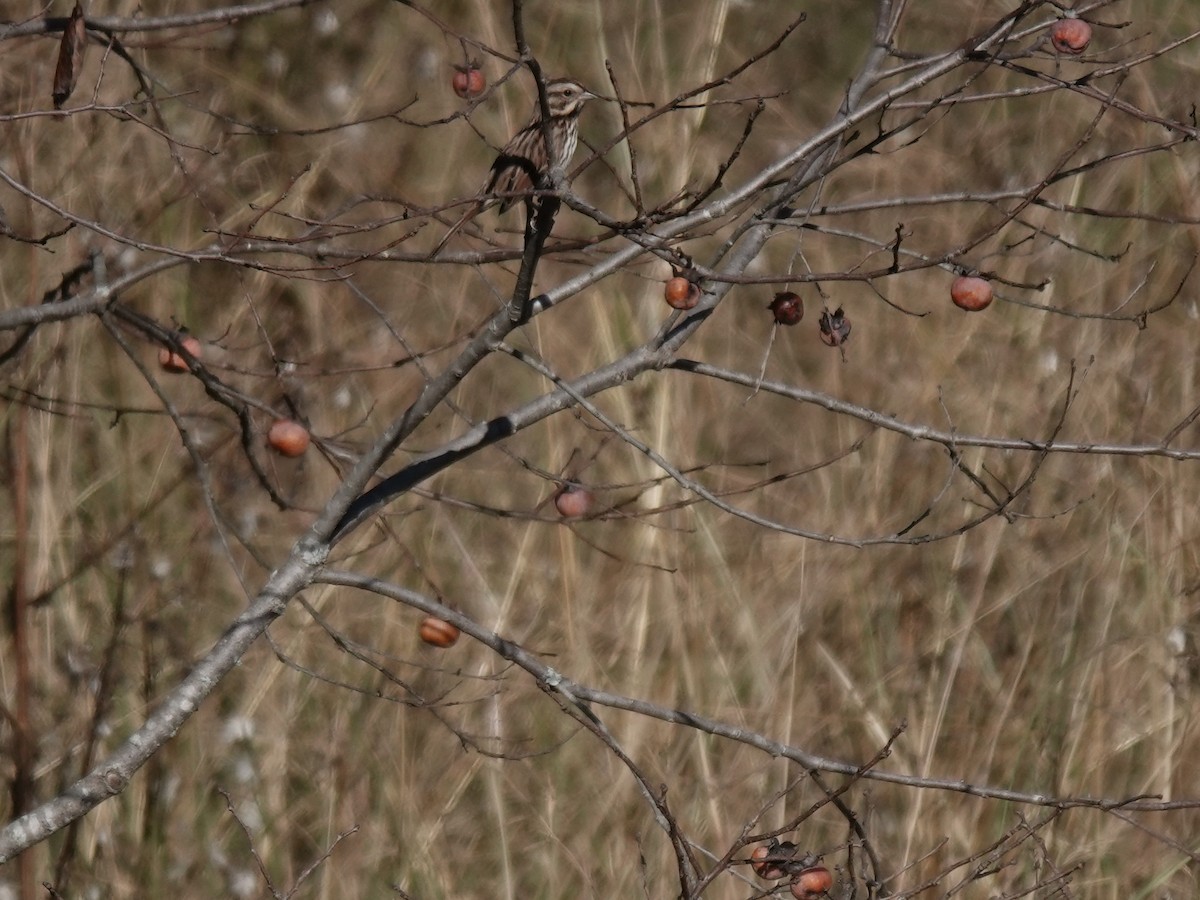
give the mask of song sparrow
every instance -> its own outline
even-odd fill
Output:
[[[489,178],[482,192],[484,196],[473,202],[437,245],[430,256],[436,256],[450,239],[471,219],[498,203],[501,214],[507,211],[515,201],[535,188],[553,164],[564,167],[574,154],[578,140],[578,118],[586,101],[597,96],[572,79],[555,79],[546,84],[546,96],[550,119],[548,126],[550,145],[548,150],[543,129],[540,107],[536,105],[531,121],[508,141],[492,165]]]

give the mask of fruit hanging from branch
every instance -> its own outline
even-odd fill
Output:
[[[554,503],[559,514],[565,518],[577,518],[587,515],[591,510],[594,503],[594,496],[588,489],[576,484],[565,484],[554,497]]]
[[[447,649],[456,643],[460,635],[459,629],[451,623],[436,617],[428,616],[420,624],[418,633],[422,641],[428,645],[442,649]]]
[[[457,96],[465,100],[471,100],[481,95],[486,87],[486,79],[476,63],[472,62],[465,66],[455,66],[456,71],[452,78],[452,89]]]
[[[165,371],[176,373],[188,372],[188,364],[184,356],[169,347],[162,347],[159,351],[158,356],[159,366]],[[181,335],[179,341],[180,346],[189,354],[196,359],[200,359],[202,354],[201,342],[196,338],[189,335]]]
[[[955,279],[951,286],[951,298],[955,305],[964,310],[973,312],[982,310],[991,304],[993,297],[993,291],[989,282],[977,276],[968,276],[964,275]]]
[[[289,419],[278,419],[271,426],[268,432],[267,439],[268,445],[274,450],[284,456],[294,458],[303,455],[310,443],[310,433],[304,426],[297,422]]]
[[[1050,36],[1051,44],[1058,53],[1069,55],[1079,55],[1085,52],[1090,43],[1092,32],[1091,26],[1085,21],[1078,18],[1071,17],[1060,19],[1050,28]]]
[[[699,301],[701,294],[700,288],[696,283],[681,275],[677,275],[668,280],[664,288],[664,298],[669,306],[678,310],[689,310],[695,307]]]
[[[791,894],[798,900],[811,900],[826,895],[832,886],[833,882],[832,876],[828,869],[823,866],[812,866],[800,872],[790,886]]]
[[[803,319],[804,309],[802,298],[794,292],[788,291],[777,293],[767,308],[772,312],[774,320],[778,325],[794,326]]]
[[[823,312],[818,322],[820,339],[828,346],[841,348],[848,339],[852,328],[849,318],[845,316],[843,308],[839,306],[832,314],[827,310]]]

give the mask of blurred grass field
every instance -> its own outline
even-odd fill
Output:
[[[1200,798],[1196,705],[1200,624],[1196,463],[1146,456],[1050,455],[1013,511],[956,537],[918,545],[837,546],[773,533],[698,502],[585,414],[564,413],[438,476],[339,547],[334,562],[443,599],[580,682],[725,721],[842,761],[865,762],[906,722],[884,769],[1055,796]],[[524,676],[469,639],[444,652],[420,645],[415,611],[347,588],[314,587],[303,596],[330,626],[403,681],[393,683],[337,644],[296,604],[128,790],[84,819],[70,882],[73,897],[269,896],[219,788],[228,791],[274,884],[284,890],[352,828],[296,896],[452,898],[677,897],[671,849],[628,773]],[[206,32],[130,35],[126,44],[177,98],[160,106],[189,174],[185,179],[156,131],[98,109],[60,118],[23,113],[48,109],[55,40],[6,41],[0,61],[0,168],[69,209],[135,241],[190,250],[260,219],[254,233],[290,236],[366,197],[344,220],[375,224],[337,246],[374,252],[411,230],[401,200],[432,207],[474,194],[498,145],[528,118],[532,84],[522,72],[484,102],[467,122],[417,129],[385,116],[433,122],[463,107],[448,85],[463,48],[405,5],[367,1],[317,5]],[[335,457],[263,458],[293,509],[281,513],[253,482],[231,414],[213,405],[195,378],[159,374],[153,344],[136,346],[203,449],[221,522],[214,524],[175,427],[144,376],[94,316],[44,326],[4,372],[5,480],[15,483],[14,442],[29,449],[26,584],[39,601],[31,615],[38,797],[50,797],[77,776],[106,657],[112,686],[96,758],[135,728],[238,612],[340,482]],[[1063,440],[1152,445],[1196,408],[1195,277],[1145,325],[1045,313],[1028,302],[1089,314],[1154,307],[1170,297],[1196,258],[1196,226],[1135,218],[1083,218],[1033,206],[967,261],[1039,291],[1004,286],[988,311],[966,316],[948,303],[949,272],[935,268],[877,282],[897,311],[860,282],[825,281],[820,289],[855,322],[845,362],[816,339],[820,296],[807,285],[804,323],[771,338],[770,286],[735,286],[684,354],[733,369],[766,376],[939,429],[1039,440],[1050,436],[1077,366]],[[436,372],[503,299],[516,265],[463,267],[370,260],[340,268],[279,252],[261,260],[292,275],[203,261],[176,266],[130,289],[124,303],[198,335],[214,373],[279,412],[291,401],[330,447],[361,449],[417,395],[422,365]],[[896,532],[938,499],[918,530],[950,531],[982,510],[941,450],[821,409],[674,370],[645,375],[594,400],[613,419],[716,492],[733,491],[849,453],[828,466],[729,497],[737,506],[800,528],[860,538]],[[628,98],[661,102],[720,74],[767,44],[798,12],[791,2],[534,2],[525,5],[530,44],[550,74],[569,74],[608,93],[607,59]],[[1059,93],[954,107],[839,171],[822,186],[822,204],[1034,184],[1097,115],[1095,102]],[[964,884],[974,864],[942,876],[922,896],[1008,896],[1078,865],[1061,897],[1195,897],[1198,812],[1128,813],[1072,809],[1004,857],[990,877]],[[662,785],[681,829],[716,857],[799,771],[752,748],[628,713],[596,709],[629,756]],[[725,182],[734,185],[829,120],[870,43],[873,3],[816,4],[786,45],[715,96],[776,95]],[[848,794],[897,891],[915,889],[1046,809],[864,781]],[[535,320],[510,338],[567,378],[620,356],[660,327],[666,263],[634,264]],[[1172,218],[1195,216],[1196,149],[1190,145],[1089,170],[1048,190],[1053,201]],[[743,128],[746,105],[668,114],[633,140],[644,190],[657,201],[711,178]],[[0,307],[32,306],[92,250],[128,271],[154,255],[79,227],[45,247],[0,242]],[[394,466],[552,387],[511,357],[488,359],[398,453]],[[958,202],[824,217],[820,224],[887,243],[902,221],[906,248],[936,256],[999,217],[995,207]],[[1200,29],[1200,7],[1159,0],[1101,10],[1096,53],[1110,60]],[[889,256],[830,233],[779,231],[752,274],[883,266]],[[1187,121],[1198,56],[1191,44],[1137,68],[1120,95],[1159,115]],[[914,3],[900,37],[906,49],[950,50],[1009,6]],[[122,103],[136,89],[128,71],[94,45],[71,105]],[[509,5],[445,2],[435,14],[468,35],[510,51]],[[1163,132],[1109,110],[1078,161],[1162,140]],[[1017,486],[1035,467],[1034,454],[965,448],[962,459],[998,490]],[[547,502],[564,470],[592,486],[608,514],[565,525]],[[845,864],[846,820],[826,806],[794,836],[834,868]],[[585,199],[620,217],[633,212],[612,171],[594,164],[573,185]],[[62,221],[3,185],[0,200],[15,232],[44,234]],[[583,115],[583,140],[597,146],[621,129],[616,106],[596,103]],[[803,777],[758,829],[774,828],[822,797]],[[749,897],[764,889],[743,867],[717,880],[707,897]],[[11,577],[19,523],[0,512],[1,568]],[[542,265],[542,290],[589,263],[579,254]],[[32,850],[40,882],[52,879],[60,838]],[[5,706],[15,691],[13,649],[6,637],[0,668]],[[555,234],[596,234],[596,226],[564,209]],[[398,248],[433,247],[444,226],[433,223]],[[146,17],[193,8],[180,0],[145,0]],[[518,215],[485,214],[479,228],[519,230]],[[1011,88],[1016,76],[987,73],[972,90]],[[628,152],[622,144],[605,160],[627,184]],[[95,0],[88,15],[132,15],[132,7]],[[701,263],[727,234],[685,245]],[[15,875],[0,870],[0,896],[15,896]],[[437,705],[438,715],[400,702],[407,694]],[[467,748],[439,717],[495,755]],[[41,10],[24,2],[3,14],[18,20]],[[1091,62],[1037,62],[1080,74]],[[1189,426],[1172,446],[1200,444]],[[282,133],[364,121],[318,134]]]

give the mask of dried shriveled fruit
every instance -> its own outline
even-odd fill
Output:
[[[819,322],[819,333],[822,341],[830,347],[840,347],[848,340],[852,327],[850,321],[845,315],[843,309],[840,307],[831,313],[827,310],[822,313]]]
[[[76,2],[63,31],[52,87],[52,98],[55,109],[60,109],[74,90],[82,67],[87,42],[85,18],[80,2]]]
[[[797,846],[791,842],[780,842],[773,840],[767,844],[760,845],[751,852],[751,867],[759,877],[768,880],[777,880],[787,876],[787,864],[793,859]]]
[[[789,291],[777,293],[767,308],[771,310],[776,324],[791,326],[798,324],[803,319],[804,309],[802,298],[798,294]]]

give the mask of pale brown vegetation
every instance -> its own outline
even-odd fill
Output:
[[[1194,141],[1080,170],[1003,224],[1014,198],[854,209],[872,200],[1025,190],[1088,133],[1066,168],[1178,136],[1147,116],[1194,127],[1194,41],[1094,85],[1147,115],[1110,110],[1080,91],[1035,92],[935,111],[826,178],[802,199],[845,211],[778,228],[746,276],[794,274],[808,311],[796,328],[777,328],[766,308],[780,283],[733,284],[678,355],[743,375],[721,379],[678,368],[646,372],[436,473],[334,546],[328,567],[397,584],[514,643],[579,686],[690,713],[851,767],[872,762],[896,781],[857,780],[845,794],[881,864],[884,893],[929,896],[1185,897],[1197,894],[1200,769],[1196,703],[1200,669],[1198,399]],[[9,236],[0,236],[5,504],[0,529],[13,621],[0,654],[3,821],[57,795],[138,729],[265,585],[364,452],[507,301],[519,259],[422,262],[535,101],[531,76],[456,40],[405,3],[313,3],[232,23],[123,34],[123,47],[159,80],[157,112],[133,101],[138,84],[113,51],[93,42],[61,114],[50,101],[59,34],[0,37],[0,192]],[[116,795],[0,871],[0,881],[117,898],[267,896],[252,847],[281,896],[316,862],[296,897],[679,897],[676,856],[632,773],[561,694],[469,631],[445,651],[422,645],[417,624],[440,611],[331,577],[309,582],[185,724]],[[705,870],[750,835],[763,835],[824,804],[788,836],[835,871],[834,897],[868,897],[862,842],[826,795],[850,779],[827,770],[818,780],[761,747],[616,704],[589,705],[665,804]],[[875,3],[815,3],[789,39],[737,78],[633,134],[638,175],[650,205],[707,184],[732,151],[759,96],[765,106],[724,184],[737,185],[830,122],[871,44]],[[786,1],[529,2],[523,24],[541,67],[612,95],[608,60],[625,99],[663,104],[763,51],[798,14]],[[385,473],[554,388],[520,353],[568,380],[622,357],[662,327],[671,261],[647,254],[511,332],[394,453]],[[1062,59],[1045,48],[1019,65],[1064,81],[1162,47],[1200,30],[1200,8],[1186,0],[1087,4],[1096,27],[1086,55]],[[1017,5],[936,0],[907,9],[899,44],[912,53],[949,53]],[[619,143],[572,181],[578,196],[615,219],[634,217],[628,143]],[[511,3],[427,4],[455,32],[514,56]],[[120,290],[116,307],[58,319],[56,289],[119,279],[161,259],[163,267]],[[741,511],[866,547],[802,538],[733,516],[687,490],[601,416]],[[935,430],[1017,442],[955,447],[968,481],[943,447],[826,405],[827,397]],[[521,214],[488,213],[454,240],[458,253],[521,247]],[[866,283],[849,275],[888,267],[900,223],[903,250],[937,257],[996,224],[996,233],[954,260]],[[544,258],[533,293],[553,288],[621,247],[612,241]],[[956,269],[992,273],[997,302],[967,317],[949,299]],[[969,95],[1048,85],[1008,67],[960,68]],[[177,351],[182,326],[202,343],[198,366],[237,394],[232,399],[194,373],[162,374],[156,360]],[[297,460],[265,452],[265,432],[280,417],[305,422],[314,444]],[[466,57],[481,57],[489,87],[466,122],[451,79]],[[601,148],[624,128],[617,103],[593,103],[582,118],[582,140]],[[753,897],[768,886],[732,864],[703,895]],[[843,306],[854,325],[841,353],[818,340],[818,314]],[[565,483],[587,486],[595,502],[582,518],[561,518],[552,500]],[[1075,808],[1073,800],[1152,797],[1181,804],[1160,811]],[[564,205],[551,240],[602,236],[603,227]],[[677,248],[705,267],[730,231],[696,231]],[[1052,438],[1113,452],[1032,454],[1018,444]],[[144,0],[139,14],[153,19],[206,4]],[[757,389],[760,377],[819,395],[812,403]],[[132,6],[93,0],[87,17],[132,16]],[[40,4],[8,3],[0,16],[40,22]],[[920,778],[967,783],[990,797],[916,783]],[[51,311],[26,342],[21,310]],[[1022,26],[1049,26],[1057,10],[1043,5]],[[901,100],[944,98],[947,81]],[[299,239],[333,221],[320,249]]]

